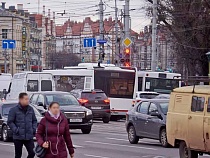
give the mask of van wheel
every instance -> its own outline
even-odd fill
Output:
[[[136,134],[136,133],[135,129],[133,125],[131,125],[128,129],[128,139],[131,144],[137,144],[139,140],[139,138]]]
[[[160,133],[160,142],[162,146],[166,148],[170,147],[169,142],[168,144],[167,138],[166,129],[162,129]]]
[[[189,149],[184,141],[182,141],[181,143],[180,141],[179,152],[180,158],[198,158],[198,153]]]

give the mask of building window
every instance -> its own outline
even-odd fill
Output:
[[[7,38],[8,30],[9,29],[2,29],[2,39],[7,39],[8,37]]]

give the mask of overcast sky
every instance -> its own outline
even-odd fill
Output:
[[[57,24],[61,24],[69,18],[72,20],[82,21],[84,18],[89,16],[94,20],[96,20],[100,17],[97,13],[98,6],[99,0],[40,0],[40,12],[44,11],[43,10],[43,5],[47,6],[46,7],[46,12],[49,9],[56,12],[56,21]],[[150,24],[150,18],[146,17],[145,9],[144,8],[147,4],[146,5],[145,0],[131,0],[130,3],[130,9],[136,9],[133,11],[131,11],[132,25],[132,29],[133,29],[138,32],[143,29],[144,26]],[[2,0],[6,2],[6,6],[7,8],[12,5],[20,4],[24,4],[24,8],[25,10],[29,10],[29,12],[36,13],[38,12],[38,0]],[[111,15],[114,19],[114,9],[111,7],[114,7],[114,0],[103,0],[105,4],[104,6],[105,8],[105,18],[107,18]],[[125,2],[121,0],[117,0],[119,9],[122,9]],[[65,9],[68,14],[67,14],[62,17],[61,15],[57,14],[57,13],[62,12],[64,11]],[[120,12],[119,10],[119,14],[120,16]],[[52,12],[51,15],[52,17]]]

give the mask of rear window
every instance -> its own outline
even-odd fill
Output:
[[[81,96],[81,98],[91,100],[100,99],[104,100],[108,98],[107,97],[105,93],[103,92],[83,92]]]
[[[8,116],[10,109],[16,106],[18,104],[4,104],[2,107],[2,115],[4,116]]]
[[[144,94],[139,94],[139,97],[145,99],[153,99],[159,95],[160,94],[156,94],[146,93],[142,93]]]
[[[42,80],[41,83],[41,91],[52,91],[52,81],[50,80]]]

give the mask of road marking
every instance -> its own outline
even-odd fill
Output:
[[[149,150],[155,150],[155,151],[158,149],[152,148],[143,147],[135,146],[123,145],[119,144],[115,144],[107,143],[100,142],[88,141],[84,141],[87,143],[99,144],[104,145],[117,146],[124,147],[135,148]]]
[[[103,134],[110,135],[123,136],[123,137],[128,135],[126,134],[120,134],[112,133],[98,132],[93,130],[91,133]]]
[[[123,141],[128,142],[128,140],[124,139],[112,138],[107,137],[106,139],[113,140]]]
[[[83,146],[76,145],[72,145],[76,148],[83,148]]]
[[[106,157],[93,155],[83,154],[88,157],[101,158],[108,158],[110,157]]]
[[[123,141],[128,142],[128,140],[124,139],[113,138],[107,137],[106,139],[112,140]],[[144,141],[140,140],[140,145],[141,143],[154,144],[154,142],[152,142]]]
[[[1,145],[6,146],[10,146],[14,147],[14,144],[1,143],[0,144]]]

